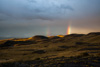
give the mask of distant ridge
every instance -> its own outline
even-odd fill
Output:
[[[90,32],[92,33],[88,33],[87,35],[100,35],[100,32]]]
[[[38,35],[28,38],[16,38],[8,39],[0,40],[0,46],[3,47],[1,46],[5,47],[17,45],[15,46],[19,45],[17,46],[22,45],[28,45],[30,44],[41,43],[39,42],[44,43],[49,43],[47,42],[54,43],[62,42],[60,43],[65,42],[65,43],[68,42],[66,43],[71,42],[71,43],[74,42],[72,43],[76,42],[80,43],[81,41],[83,44],[83,40],[85,42],[98,43],[100,43],[100,32],[90,32],[92,33],[84,34],[74,34],[66,35],[62,35],[63,37],[56,36],[52,36],[48,37],[42,35]]]
[[[78,37],[86,35],[100,35],[100,32],[91,32],[87,34],[79,34],[75,33],[67,35],[62,35],[52,36],[46,37],[48,36],[38,35],[28,38],[22,38],[10,37],[0,37],[0,40],[8,39],[12,40],[10,39],[16,40],[20,39],[21,41],[21,39],[30,40],[39,40],[52,38],[50,39],[54,38],[53,39],[66,37],[73,36],[74,37]]]

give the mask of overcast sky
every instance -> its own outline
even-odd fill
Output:
[[[0,37],[30,37],[36,35],[46,35],[50,34],[51,35],[57,35],[61,34],[65,35],[66,33],[67,28],[70,24],[71,29],[71,33],[83,33],[96,32],[100,32],[100,0],[0,0]]]

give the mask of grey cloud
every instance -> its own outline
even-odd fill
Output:
[[[74,32],[76,33],[80,31],[86,30],[86,31],[82,33],[85,33],[89,31],[87,30],[96,31],[100,31],[100,0],[82,0],[0,0],[0,36],[21,36],[31,36],[40,34],[41,35],[46,35],[48,31],[48,27],[53,35],[60,34],[66,34],[67,27],[70,23],[69,19],[70,20],[72,20],[71,24],[72,32]],[[84,18],[85,16],[85,20]],[[75,29],[77,30],[74,30]]]
[[[66,4],[67,5],[63,5],[61,4],[57,5],[53,3],[52,4],[48,4],[48,1],[47,4],[43,5],[42,4],[44,3],[40,3],[40,0],[35,1],[37,0],[22,0],[20,3],[20,0],[17,1],[17,0],[12,1],[12,0],[7,1],[9,0],[1,0],[0,3],[1,4],[0,7],[1,5],[0,9],[0,13],[4,14],[11,17],[11,18],[14,17],[12,18],[17,18],[21,19],[19,18],[24,19],[42,19],[43,17],[44,21],[46,19],[47,20],[48,19],[49,21],[49,17],[51,21],[52,17],[56,19],[57,17],[57,13],[56,9],[61,12],[60,13],[61,15],[62,9],[74,10],[72,7]],[[54,5],[53,6],[53,7],[50,6]],[[42,0],[44,1],[46,0]],[[42,13],[42,17],[41,15]]]
[[[67,5],[61,5],[61,8],[66,9],[73,11],[74,10],[71,6]]]

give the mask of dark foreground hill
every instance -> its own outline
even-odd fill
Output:
[[[93,33],[85,34],[76,34],[64,35],[63,37],[55,36],[48,37],[44,36],[35,36],[28,38],[19,38],[3,40],[0,40],[0,67],[100,67],[100,32],[91,32]]]

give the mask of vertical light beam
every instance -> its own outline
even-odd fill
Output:
[[[47,37],[50,37],[50,28],[48,26],[47,31]]]
[[[71,34],[71,29],[70,24],[67,28],[67,32],[66,33],[67,35]]]

